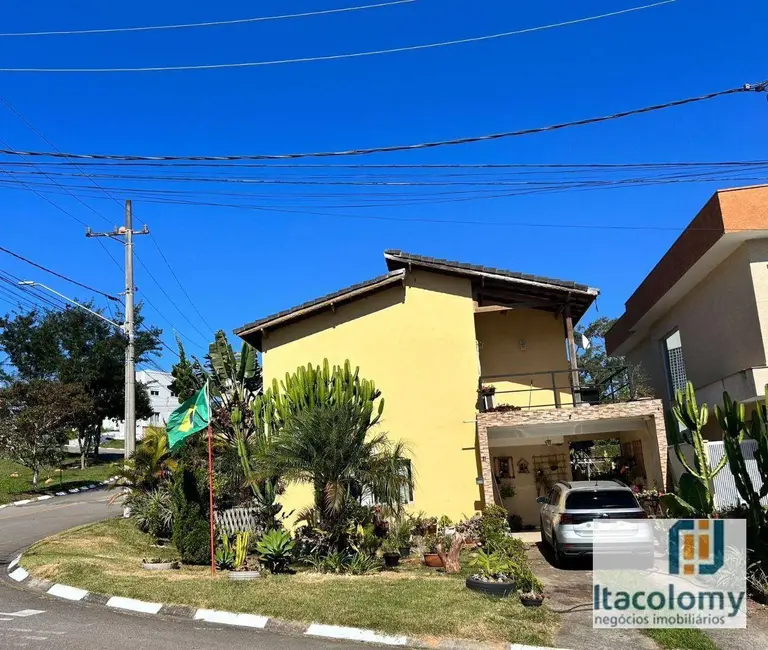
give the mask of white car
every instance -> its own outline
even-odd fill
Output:
[[[593,534],[598,526],[601,530],[601,549],[623,554],[638,554],[653,559],[653,540],[652,528],[647,522],[633,521],[647,519],[647,514],[638,503],[631,489],[619,481],[602,481],[560,481],[553,486],[548,495],[537,499],[542,506],[540,516],[542,542],[551,547],[556,567],[563,567],[570,558],[589,556],[593,555]]]

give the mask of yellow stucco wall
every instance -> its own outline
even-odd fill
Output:
[[[502,375],[525,373],[537,373],[550,370],[564,370],[568,368],[562,320],[551,313],[529,309],[477,313],[475,321],[480,354],[481,372],[485,384],[491,384],[496,387],[495,404],[511,404],[519,407],[554,405],[556,392],[553,388],[553,377],[549,374],[532,374],[500,379],[484,378]],[[559,403],[564,406],[573,405],[568,373],[557,373],[554,378]]]
[[[360,368],[361,376],[375,381],[385,400],[385,409],[379,428],[395,439],[404,439],[409,446],[416,484],[411,509],[438,516],[445,513],[453,519],[473,514],[478,499],[475,420],[478,373],[471,288],[468,280],[421,271],[407,274],[405,286],[388,289],[276,330],[263,339],[263,361],[264,377],[267,384],[306,363],[319,364],[326,357],[331,364],[341,364],[347,359]],[[282,499],[286,510],[300,509],[312,502],[309,486],[290,486]]]

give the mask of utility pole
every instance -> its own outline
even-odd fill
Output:
[[[124,456],[126,460],[134,453],[136,441],[135,392],[135,342],[134,319],[134,300],[135,288],[133,280],[133,236],[138,235],[145,235],[150,233],[146,223],[141,231],[134,231],[132,221],[132,205],[130,200],[125,201],[125,225],[110,232],[104,233],[93,233],[89,227],[86,232],[86,237],[106,237],[124,242],[125,250],[125,323],[123,328],[128,341],[125,358],[125,413],[124,417],[125,431]]]

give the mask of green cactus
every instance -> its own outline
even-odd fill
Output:
[[[747,508],[748,547],[756,556],[764,567],[768,567],[768,549],[762,539],[762,533],[768,530],[768,514],[760,501],[768,495],[768,480],[764,480],[760,490],[756,489],[749,474],[741,445],[746,435],[757,443],[753,454],[761,477],[768,477],[768,412],[765,405],[760,405],[753,411],[750,426],[746,425],[744,415],[745,409],[743,404],[732,401],[727,392],[723,394],[724,406],[722,410],[716,407],[717,417],[724,434],[723,439],[726,457],[738,491]],[[766,396],[768,400],[768,384],[765,389]]]
[[[359,368],[352,369],[350,362],[346,360],[342,366],[331,366],[326,358],[320,366],[309,365],[300,367],[292,374],[286,372],[285,379],[281,382],[274,378],[271,386],[251,405],[257,427],[268,438],[272,432],[281,428],[294,416],[321,405],[334,405],[352,403],[369,419],[372,425],[377,423],[383,413],[384,401],[374,382],[359,377]]]
[[[246,531],[242,532],[238,532],[236,536],[235,553],[235,561],[234,566],[236,570],[244,568],[246,563],[250,533],[251,532]]]
[[[681,477],[677,495],[668,495],[663,502],[672,516],[711,516],[714,511],[714,498],[712,492],[712,480],[725,467],[726,459],[722,459],[714,469],[710,467],[706,444],[701,432],[708,420],[708,408],[706,404],[698,406],[693,385],[688,381],[685,392],[677,390],[675,394],[675,402],[672,407],[672,412],[676,420],[688,430],[694,451],[694,463],[692,467],[682,451],[679,431],[676,423],[672,421],[669,427],[669,434],[677,457],[687,473]]]

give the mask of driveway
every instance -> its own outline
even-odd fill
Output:
[[[545,583],[545,591],[551,608],[563,616],[563,624],[554,646],[570,648],[574,650],[614,650],[621,648],[656,650],[658,646],[654,641],[634,629],[596,630],[592,629],[592,568],[590,560],[573,562],[567,569],[554,568],[550,551],[539,542],[528,550],[528,554],[534,573]],[[749,601],[747,630],[704,630],[721,650],[744,650],[745,646],[752,648],[768,648],[768,607]]]
[[[94,522],[120,513],[119,506],[108,506],[107,502],[113,493],[97,491],[24,506],[7,508],[0,511],[0,620],[0,649],[23,648],[27,650],[120,650],[160,650],[197,649],[230,650],[236,648],[303,650],[348,650],[356,644],[278,635],[269,632],[227,628],[191,621],[183,621],[156,615],[149,618],[142,615],[118,612],[88,603],[72,603],[27,590],[6,577],[6,566],[22,548],[44,537],[78,525]]]

